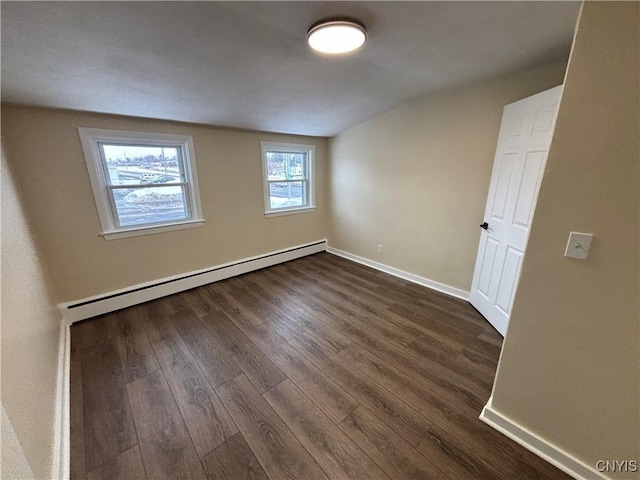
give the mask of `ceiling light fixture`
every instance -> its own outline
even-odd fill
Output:
[[[351,52],[358,49],[363,46],[366,41],[366,31],[364,26],[358,22],[352,20],[342,19],[330,19],[323,20],[311,26],[307,34],[307,41],[310,47],[318,52],[330,54],[341,54]]]

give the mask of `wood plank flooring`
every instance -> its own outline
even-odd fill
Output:
[[[214,479],[218,480],[395,479],[566,479],[570,478],[481,422],[477,417],[489,396],[501,345],[501,336],[467,303],[326,253],[320,253],[75,324],[71,329],[71,478],[76,479]]]

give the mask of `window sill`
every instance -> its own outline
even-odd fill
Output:
[[[277,217],[281,216],[298,214],[311,212],[316,210],[315,206],[311,207],[306,207],[291,209],[277,211],[273,211],[265,212],[264,214],[266,218]]]
[[[112,240],[137,236],[147,235],[177,230],[194,228],[203,226],[205,222],[202,218],[198,220],[193,220],[177,223],[126,229],[103,232],[101,234],[102,237],[108,240]]]

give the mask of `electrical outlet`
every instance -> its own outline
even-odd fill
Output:
[[[382,253],[383,251],[383,246],[382,244],[378,244],[377,247],[377,253]]]

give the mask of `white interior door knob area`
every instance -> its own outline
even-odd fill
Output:
[[[470,296],[472,304],[504,337],[510,317],[540,186],[554,129],[556,117],[563,86],[559,86],[508,105],[504,108],[484,218],[481,223],[481,235]]]

